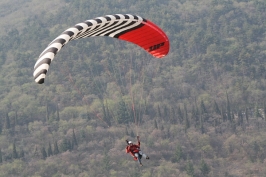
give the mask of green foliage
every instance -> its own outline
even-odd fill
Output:
[[[78,145],[77,141],[76,136],[73,128],[72,135],[72,141],[73,145],[78,146]]]
[[[220,116],[221,114],[221,112],[218,105],[216,101],[214,101],[214,109],[215,113],[219,114]]]
[[[58,146],[57,141],[55,141],[54,146],[53,154],[56,155],[59,153],[59,149]]]
[[[47,155],[48,157],[53,155],[51,144],[49,141],[47,152]]]
[[[44,147],[43,146],[41,150],[42,156],[42,158],[45,159],[47,158],[47,153]]]
[[[13,146],[12,150],[13,148],[12,153],[12,157],[13,159],[17,159],[18,157],[18,153],[17,152],[15,143],[14,142],[12,148]]]
[[[0,163],[4,162],[3,161],[2,154],[2,150],[0,148]]]
[[[9,113],[6,113],[5,126],[6,129],[10,129],[11,128],[10,121],[8,114]]]
[[[161,119],[162,116],[159,104],[157,107],[157,111],[158,117],[160,117]]]
[[[21,149],[19,153],[19,158],[22,158],[23,159],[25,155],[25,154],[23,149]]]
[[[200,106],[201,110],[201,114],[207,113],[207,110],[203,100],[201,100]]]
[[[212,0],[190,1],[182,0],[176,1],[160,0],[144,1],[137,0],[133,3],[125,0],[71,1],[67,0],[45,1],[41,2],[5,0],[0,3],[0,50],[0,163],[0,176],[187,176],[206,176],[216,174],[227,176],[263,176],[266,172],[264,168],[266,143],[265,134],[266,95],[265,90],[266,86],[265,17],[266,5],[265,0],[234,0],[226,1]],[[169,36],[171,47],[170,54],[161,60],[155,60],[140,48],[125,41],[103,37],[78,40],[72,41],[59,52],[52,63],[44,85],[36,85],[31,77],[36,59],[49,42],[70,26],[87,19],[114,13],[129,13],[138,14],[158,24]],[[141,136],[143,151],[152,157],[149,161],[143,161],[145,169],[140,169],[131,158],[121,154],[125,146],[124,142],[125,136],[135,137],[137,133]],[[184,160],[189,153],[191,159]]]
[[[184,158],[184,154],[181,146],[179,145],[177,145],[175,151],[174,155],[172,159],[173,162],[178,162],[182,159]]]
[[[200,170],[203,175],[206,176],[210,173],[210,168],[204,160],[201,160],[200,166]]]
[[[66,138],[64,138],[60,144],[59,147],[60,152],[64,152],[68,150],[71,150],[72,148],[70,141]]]
[[[158,127],[156,119],[154,119],[154,128],[157,129],[158,129]]]
[[[129,123],[129,122],[131,119],[129,112],[129,110],[124,101],[121,97],[118,103],[118,107],[116,113],[117,116],[116,117],[117,123],[121,124],[122,123]]]
[[[189,159],[186,164],[186,171],[189,176],[193,177],[194,175],[194,167],[191,161]]]
[[[190,129],[190,123],[189,119],[186,105],[184,105],[184,109],[185,113],[184,112],[185,120],[185,132],[189,127]]]
[[[104,156],[102,161],[103,165],[103,170],[108,172],[111,168],[111,165],[110,156],[108,156],[108,154],[106,150],[104,152]]]

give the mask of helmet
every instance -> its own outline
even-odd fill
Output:
[[[132,141],[128,141],[128,144],[133,144],[133,142]]]

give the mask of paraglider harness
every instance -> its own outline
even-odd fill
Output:
[[[135,153],[139,154],[138,155],[138,158],[141,159],[143,154],[140,148],[140,143],[138,139],[138,145],[134,144],[133,144],[131,147],[129,142],[130,141],[126,140],[127,145],[128,145],[126,149],[127,149],[128,153],[132,153],[131,154],[135,161],[136,159],[137,161],[137,156],[136,158]],[[134,150],[131,150],[131,148],[133,145]]]

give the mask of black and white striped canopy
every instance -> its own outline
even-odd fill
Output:
[[[125,14],[126,15],[118,14],[113,15],[107,15],[103,17],[99,17],[79,23],[72,27],[67,29],[60,35],[51,42],[48,46],[40,55],[34,67],[34,72],[33,74],[35,82],[40,84],[44,83],[45,77],[50,65],[56,54],[60,51],[62,47],[70,41],[76,39],[88,37],[99,36],[107,36],[124,40],[134,43],[138,45],[151,54],[156,57],[160,58],[164,56],[168,53],[169,49],[169,42],[168,38],[164,32],[157,26],[151,22],[139,16],[135,15]]]

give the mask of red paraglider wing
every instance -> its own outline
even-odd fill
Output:
[[[157,58],[161,58],[167,55],[169,51],[169,41],[167,36],[160,28],[150,21],[146,20],[144,20],[141,24],[145,24],[139,28],[135,29],[136,30],[129,31],[119,36],[118,38],[124,40],[131,42],[138,45],[155,57]]]

